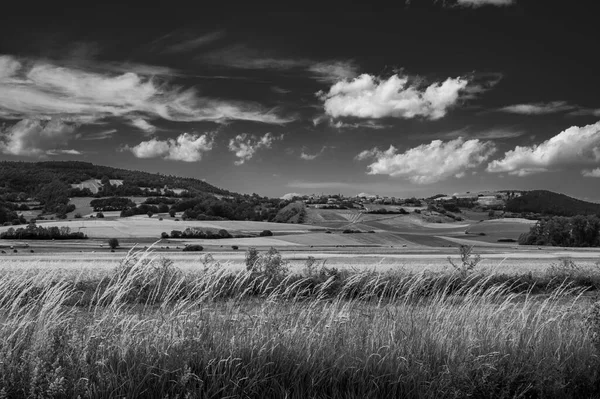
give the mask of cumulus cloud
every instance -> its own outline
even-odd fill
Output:
[[[520,114],[527,115],[543,115],[562,112],[571,111],[578,108],[577,106],[571,105],[564,101],[553,101],[555,102],[541,103],[517,104],[504,107],[500,108],[499,111],[510,113]]]
[[[518,146],[504,154],[503,159],[495,160],[488,164],[487,171],[493,173],[506,172],[513,175],[523,176],[546,171],[571,165],[579,165],[592,164],[600,162],[600,122],[582,127],[574,126],[539,144],[528,146]]]
[[[50,120],[23,119],[3,131],[0,131],[0,152],[10,155],[42,157],[49,153],[48,151],[67,144],[72,137],[77,125],[63,120],[59,118],[54,118]]]
[[[423,117],[434,120],[439,119],[446,115],[448,109],[456,105],[459,100],[461,92],[467,87],[468,79],[459,78],[449,78],[442,82],[438,82],[422,88],[415,84],[410,84],[407,76],[394,75],[386,80],[367,74],[363,74],[352,80],[340,81],[333,85],[327,93],[319,92],[319,96],[324,103],[325,113],[332,117],[352,117],[377,119],[386,117],[405,118]]]
[[[279,136],[275,136],[270,133],[267,133],[261,137],[258,137],[254,135],[250,135],[243,133],[238,135],[234,138],[230,139],[228,149],[234,153],[238,160],[233,163],[238,166],[243,164],[252,158],[257,151],[264,148],[271,148],[273,141],[282,139],[283,135]]]
[[[290,200],[294,198],[295,197],[302,197],[303,195],[304,194],[296,193],[287,193],[282,196],[281,195],[281,199],[286,200]]]
[[[233,120],[245,120],[276,124],[282,124],[292,121],[277,115],[276,110],[266,110],[255,104],[240,102],[218,100],[199,96],[193,89],[182,89],[143,75],[131,72],[121,74],[92,72],[81,69],[54,65],[50,63],[29,61],[25,65],[13,57],[3,56],[0,62],[0,116],[9,119],[21,119],[32,118],[49,119],[54,116],[67,117],[85,123],[91,123],[109,117],[139,118],[143,116],[183,122],[205,121],[222,122]]]
[[[600,167],[590,170],[584,170],[582,171],[582,175],[585,177],[591,177],[600,178]]]
[[[126,147],[126,149],[131,151],[136,158],[155,158],[160,157],[167,160],[190,162],[196,162],[201,160],[204,153],[210,151],[213,147],[214,140],[211,134],[204,134],[200,135],[196,134],[183,133],[175,139],[161,140],[154,138],[144,141],[133,147]]]
[[[475,8],[488,5],[493,6],[508,6],[514,4],[516,0],[457,0],[457,4],[464,7],[471,7]]]
[[[457,139],[445,142],[436,139],[429,144],[423,144],[408,150],[400,154],[393,145],[386,151],[379,151],[378,149],[366,150],[357,155],[356,159],[361,160],[374,158],[374,162],[368,165],[368,174],[382,174],[394,177],[404,177],[415,184],[425,184],[434,183],[452,176],[459,178],[463,176],[467,170],[475,168],[488,159],[496,150],[492,142],[483,142],[477,139],[465,141],[461,137]]]

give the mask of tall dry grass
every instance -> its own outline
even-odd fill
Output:
[[[557,284],[543,296],[515,291],[511,283],[497,283],[492,276],[450,276],[419,274],[343,273],[331,270],[316,277],[230,271],[207,257],[200,263],[198,273],[181,273],[170,261],[147,252],[130,252],[111,276],[99,281],[26,271],[5,273],[0,282],[0,397],[147,397],[151,398],[198,397],[303,398],[436,397],[592,397],[599,394],[598,361],[595,346],[595,325],[586,321],[589,300],[581,296],[583,289]]]

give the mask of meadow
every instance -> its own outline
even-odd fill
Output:
[[[444,270],[355,270],[339,268],[306,256],[295,268],[275,250],[246,252],[241,267],[231,268],[208,253],[187,259],[196,266],[183,268],[175,254],[159,254],[151,250],[131,251],[103,268],[64,267],[59,256],[52,268],[29,260],[29,267],[0,267],[0,397],[127,397],[172,398],[178,397],[323,398],[410,397],[420,398],[491,397],[595,397],[600,395],[599,353],[600,307],[593,295],[600,287],[600,266],[565,258],[538,272],[508,273],[470,266],[477,258],[470,255]]]

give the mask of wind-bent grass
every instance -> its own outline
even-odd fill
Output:
[[[332,273],[318,277],[266,275],[226,270],[207,258],[197,274],[182,273],[164,258],[153,258],[150,252],[128,254],[112,276],[96,282],[45,273],[9,272],[0,281],[0,394],[6,397],[239,397],[356,398],[379,397],[591,397],[599,394],[599,365],[594,345],[594,327],[585,318],[589,302],[580,295],[584,290],[559,283],[541,298],[526,290],[520,293],[508,283],[495,283],[492,277],[431,276],[426,274],[386,275],[369,272],[343,275]]]

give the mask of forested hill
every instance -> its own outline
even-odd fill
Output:
[[[549,215],[564,216],[587,215],[600,215],[600,204],[588,202],[570,197],[566,195],[544,190],[534,190],[532,191],[526,191],[520,196],[509,199],[506,203],[506,211],[518,213],[536,213]]]
[[[123,180],[124,187],[145,187],[157,189],[167,186],[171,189],[185,189],[191,192],[201,192],[224,195],[236,195],[228,190],[221,189],[198,179],[158,174],[153,174],[146,172],[121,169],[105,166],[95,165],[91,163],[77,161],[19,162],[1,161],[0,166],[0,192],[25,193],[30,196],[34,196],[41,186],[57,180],[66,184],[80,183],[90,179],[112,179]]]

